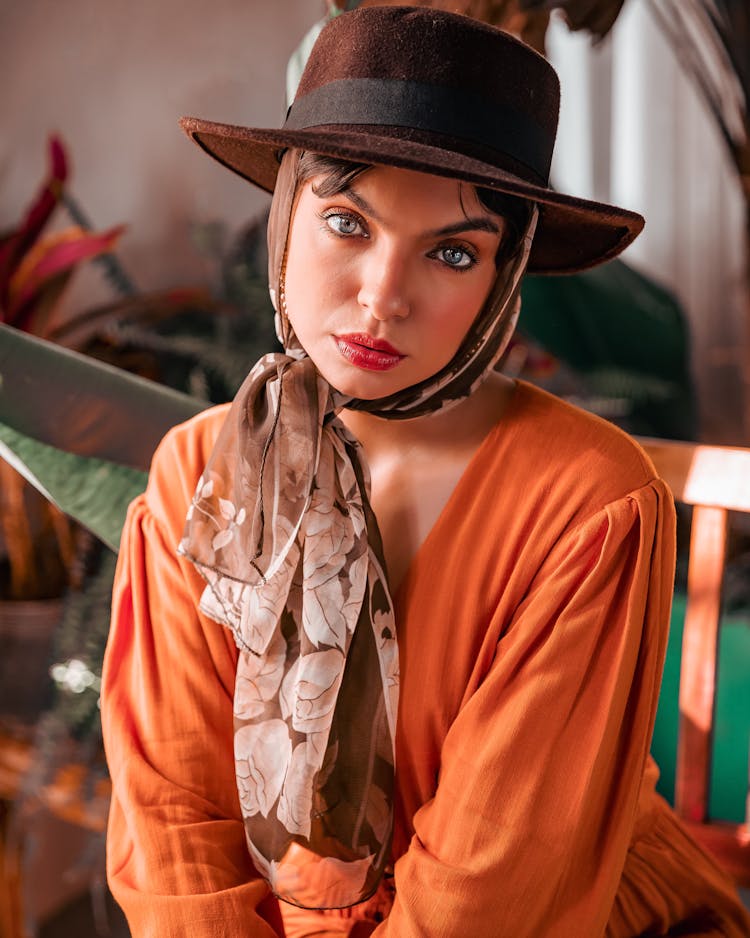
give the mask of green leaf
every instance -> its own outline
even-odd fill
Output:
[[[204,409],[208,404],[108,365],[0,324],[0,454],[49,500],[96,535],[116,552],[129,501],[145,489],[149,464],[157,444],[170,428]]]
[[[115,552],[119,549],[120,537],[128,506],[132,499],[145,490],[147,479],[146,472],[92,457],[86,457],[64,452],[27,437],[4,424],[0,424],[0,455],[15,468],[50,501],[90,530]]]
[[[19,434],[68,453],[147,471],[156,445],[171,427],[188,419],[207,407],[207,403],[41,339],[0,324],[0,422]]]

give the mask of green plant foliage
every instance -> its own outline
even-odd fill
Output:
[[[0,423],[22,435],[67,453],[104,460],[142,470],[147,469],[156,446],[167,430],[204,409],[207,403],[73,351],[0,324]]]
[[[146,472],[155,447],[167,430],[205,408],[205,403],[148,380],[0,324],[0,455],[13,465],[42,494],[116,551],[128,503],[145,488]]]
[[[0,424],[0,454],[48,499],[95,534],[113,551],[117,552],[128,503],[146,488],[147,474],[143,471],[104,460],[65,452],[23,435],[4,424]]]

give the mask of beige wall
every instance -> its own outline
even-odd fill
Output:
[[[56,129],[67,141],[73,166],[71,190],[98,228],[128,223],[119,254],[138,286],[144,290],[206,282],[212,271],[190,243],[190,223],[222,219],[235,228],[265,204],[263,196],[204,156],[180,131],[176,118],[184,114],[260,126],[277,126],[284,115],[284,79],[287,59],[306,31],[324,11],[322,0],[25,0],[0,0],[0,230],[16,223],[44,174],[46,137]],[[80,306],[113,298],[110,289],[91,271],[79,278],[67,305]]]

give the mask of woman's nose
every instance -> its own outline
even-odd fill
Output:
[[[404,318],[410,314],[409,286],[407,266],[398,249],[392,246],[383,245],[370,251],[363,261],[358,299],[360,307],[376,319],[384,321],[394,318]]]

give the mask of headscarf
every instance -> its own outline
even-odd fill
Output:
[[[252,369],[235,398],[192,500],[178,551],[194,563],[207,582],[199,607],[207,616],[230,627],[239,650],[234,701],[234,750],[239,797],[251,859],[279,898],[306,908],[338,908],[361,902],[374,893],[388,861],[393,821],[393,788],[399,675],[395,620],[377,522],[369,503],[369,473],[361,446],[336,415],[346,406],[391,419],[412,418],[444,409],[466,397],[493,371],[513,331],[519,310],[519,282],[527,261],[537,216],[535,206],[526,230],[500,263],[497,278],[479,314],[452,360],[432,378],[380,400],[355,400],[341,394],[322,377],[294,334],[285,309],[284,274],[287,240],[298,183],[299,151],[287,151],[282,160],[268,220],[269,280],[283,352],[264,355]]]

